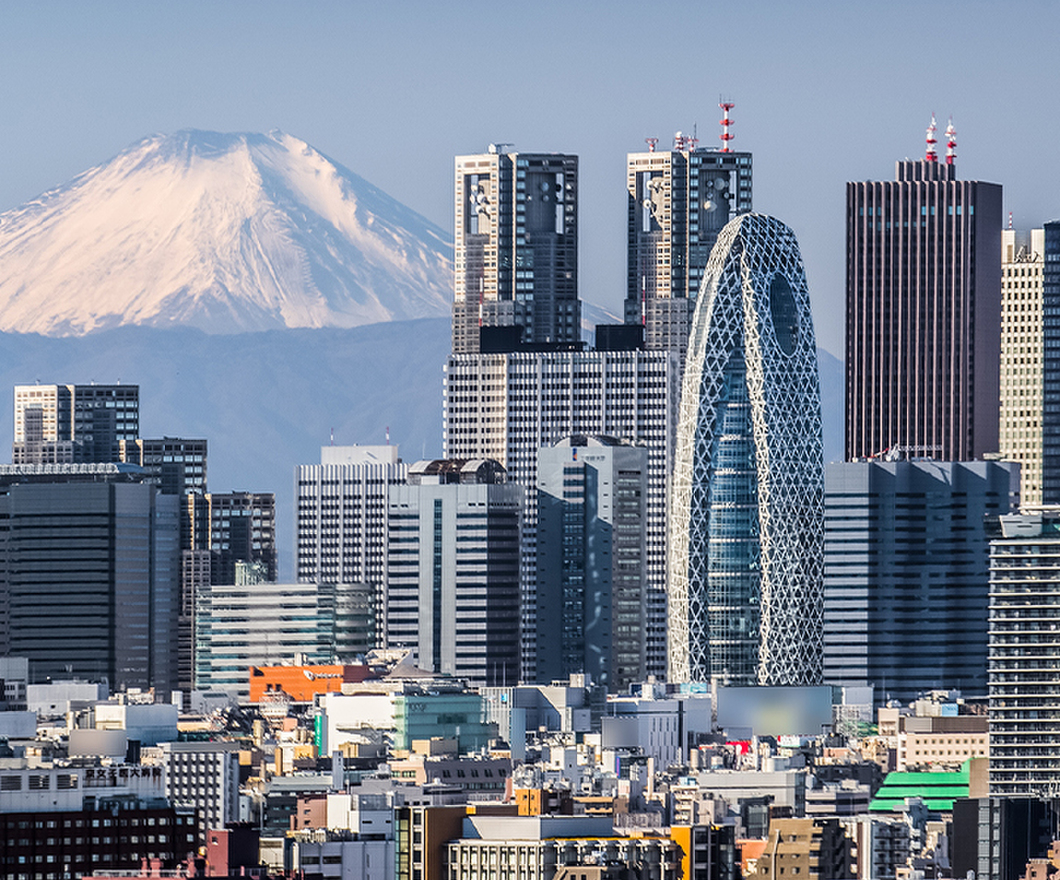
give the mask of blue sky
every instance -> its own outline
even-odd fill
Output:
[[[735,100],[734,147],[755,153],[754,208],[777,216],[796,229],[806,263],[820,344],[837,355],[843,354],[844,181],[890,178],[895,159],[922,155],[925,127],[934,109],[942,129],[951,113],[958,131],[958,176],[1001,182],[1016,226],[1029,227],[1060,216],[1060,76],[1055,39],[1060,30],[1060,4],[1050,3],[614,2],[603,3],[345,2],[0,3],[0,211],[12,207],[104,160],[146,134],[192,127],[226,131],[282,129],[299,136],[447,229],[451,229],[451,157],[502,140],[522,149],[573,152],[581,157],[581,296],[617,310],[625,290],[625,156],[652,134],[666,144],[675,130],[697,127],[702,144],[716,143],[719,93]]]

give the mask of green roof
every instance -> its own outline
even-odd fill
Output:
[[[928,810],[940,812],[952,812],[954,799],[969,797],[969,772],[967,762],[960,771],[946,772],[892,772],[887,775],[883,784],[870,803],[869,810],[877,812],[892,812],[901,809],[906,798],[921,798]]]

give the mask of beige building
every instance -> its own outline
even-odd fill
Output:
[[[771,821],[768,840],[762,855],[757,859],[756,868],[752,876],[759,879],[783,880],[836,880],[853,876],[852,844],[837,819],[776,819]]]
[[[999,446],[1002,457],[1021,464],[1021,500],[1026,505],[1039,506],[1043,501],[1043,290],[1044,228],[1026,231],[1002,230],[1002,303]]]

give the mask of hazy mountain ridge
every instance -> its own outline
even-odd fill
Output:
[[[147,137],[100,165],[0,217],[0,330],[70,336],[130,324],[164,327],[195,326],[214,334],[296,327],[351,327],[370,323],[448,315],[451,295],[452,247],[447,233],[301,140],[277,131],[266,135],[187,131]]]

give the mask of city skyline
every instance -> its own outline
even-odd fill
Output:
[[[1037,69],[1060,13],[1048,4],[1030,4],[1020,16],[1001,16],[988,4],[944,4],[936,13],[947,24],[932,47],[909,28],[911,3],[864,11],[825,3],[795,9],[764,2],[710,12],[663,6],[659,18],[682,24],[657,42],[645,34],[635,5],[539,7],[533,17],[481,15],[483,4],[461,4],[466,16],[415,2],[401,12],[363,6],[323,6],[307,11],[279,4],[183,5],[180,11],[109,2],[84,10],[69,3],[60,17],[27,6],[7,9],[0,44],[0,73],[12,84],[0,130],[6,173],[0,176],[0,210],[10,209],[100,162],[151,131],[195,128],[265,131],[278,127],[300,136],[444,228],[451,230],[451,157],[504,139],[520,150],[555,150],[581,156],[581,297],[619,314],[625,287],[623,167],[627,153],[643,151],[648,135],[667,147],[675,130],[696,131],[702,145],[717,144],[720,94],[735,101],[732,147],[756,154],[755,207],[789,219],[802,244],[823,348],[842,353],[842,320],[833,307],[842,300],[842,183],[876,177],[896,157],[920,157],[924,127],[934,110],[942,124],[953,113],[961,177],[1002,183],[1017,228],[1039,227],[1054,216],[1049,196],[1060,183],[1060,171],[1043,162],[1024,172],[1012,158],[1055,141],[1056,123],[1038,106],[1054,75]],[[688,64],[705,33],[725,35],[712,43],[710,69],[660,91],[651,69]],[[478,56],[510,75],[484,79]],[[539,64],[546,54],[563,63]],[[211,64],[187,65],[202,56]]]

